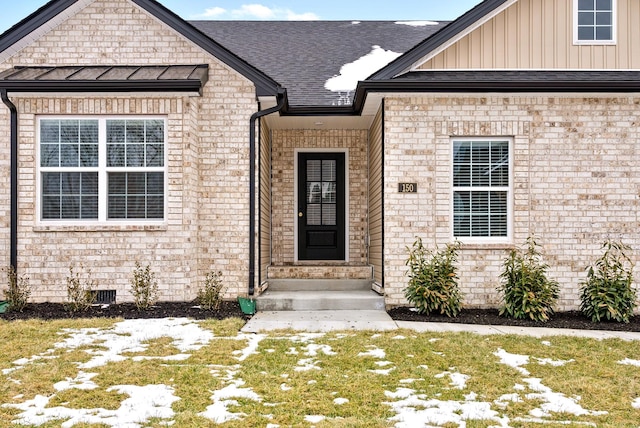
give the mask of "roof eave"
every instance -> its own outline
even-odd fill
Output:
[[[0,88],[12,92],[30,93],[37,92],[42,92],[49,93],[53,92],[64,93],[94,93],[117,92],[192,92],[202,94],[202,81],[164,80],[117,81],[85,81],[51,80],[49,81],[4,81],[0,82]]]
[[[563,93],[629,93],[640,92],[640,80],[610,81],[550,80],[538,81],[506,81],[502,80],[488,81],[459,81],[453,79],[449,81],[427,82],[385,81],[363,81],[359,83],[355,94],[353,106],[353,114],[361,114],[368,93],[513,93],[542,93],[546,92]]]

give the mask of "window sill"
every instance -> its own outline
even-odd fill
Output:
[[[41,224],[34,226],[33,231],[36,232],[136,232],[143,231],[147,232],[166,231],[168,230],[167,224],[164,223],[160,224],[97,224],[93,225],[89,224],[75,225],[67,224],[63,225],[59,224],[55,225],[47,225]]]
[[[460,249],[463,250],[511,250],[516,248],[515,244],[509,243],[461,243]]]

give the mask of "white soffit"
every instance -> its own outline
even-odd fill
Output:
[[[49,32],[68,19],[76,15],[80,11],[94,2],[96,0],[79,0],[59,14],[23,38],[0,54],[0,63],[1,63],[7,60],[15,54],[36,41]]]
[[[412,64],[408,71],[416,71],[417,68],[453,45],[498,15],[517,2],[519,0],[509,0],[502,5],[483,17],[483,18],[477,21],[472,25],[468,27],[454,37],[448,40],[440,46],[432,51],[426,56]]]

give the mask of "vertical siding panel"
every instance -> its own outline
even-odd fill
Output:
[[[383,156],[382,108],[384,108],[384,102],[382,107],[376,116],[369,132],[369,207],[369,264],[373,266],[374,276],[374,281],[379,284],[383,285],[383,202],[382,194],[383,184],[382,180]]]

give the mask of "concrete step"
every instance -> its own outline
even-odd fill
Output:
[[[257,311],[315,311],[338,310],[352,311],[363,310],[378,310],[385,311],[385,306],[384,297],[371,290],[331,291],[279,291],[270,288],[256,299],[256,307]]]
[[[318,292],[342,291],[371,290],[372,281],[369,279],[268,279],[269,291],[287,291],[291,292],[304,291],[320,291]]]

